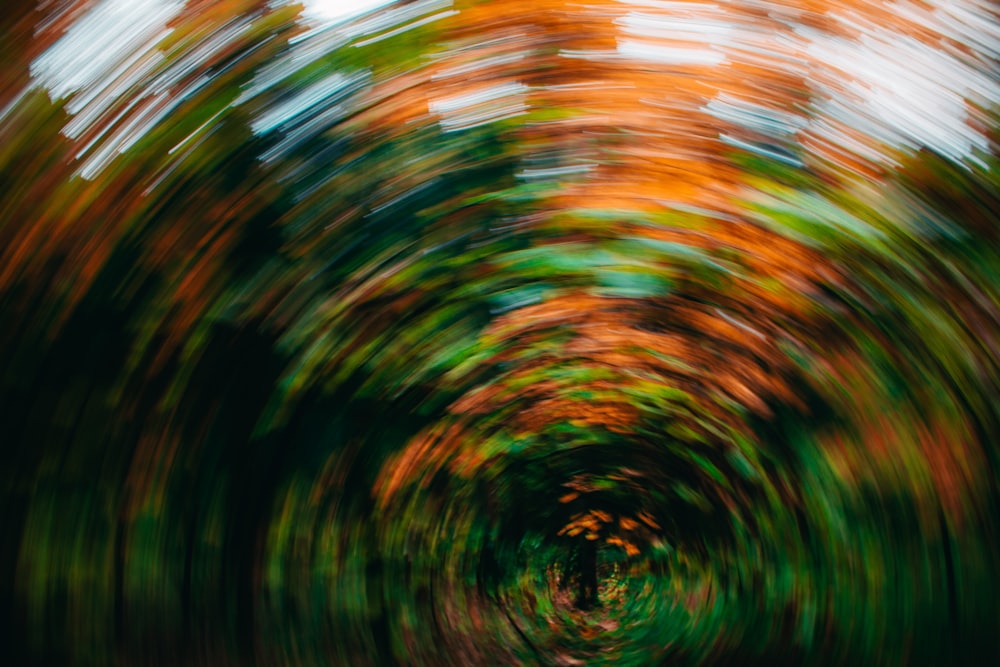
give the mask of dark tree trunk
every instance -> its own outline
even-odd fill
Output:
[[[596,541],[584,540],[577,548],[577,571],[579,578],[576,606],[581,609],[589,609],[596,605],[598,600],[597,551]]]

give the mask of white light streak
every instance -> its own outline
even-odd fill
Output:
[[[347,20],[384,6],[391,4],[394,0],[306,0],[305,5],[305,14],[310,17],[324,22],[338,22]]]

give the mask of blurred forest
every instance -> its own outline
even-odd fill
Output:
[[[166,26],[109,38],[74,30],[109,2],[9,0],[0,16],[0,634],[10,665],[978,664],[999,649],[1000,220],[997,8],[968,0],[967,31],[916,2],[906,12],[876,1],[680,3],[544,0],[416,0],[329,25],[300,20],[302,6],[253,0],[160,2]],[[979,77],[962,102],[980,143],[952,152],[838,118],[827,101],[860,105],[844,75],[803,44],[862,42],[877,30],[951,58]],[[91,57],[90,80],[46,86],[56,47],[71,38],[121,51]],[[690,52],[725,26],[730,41]]]

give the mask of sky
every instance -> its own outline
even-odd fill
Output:
[[[888,143],[912,147],[927,146],[959,161],[987,141],[970,123],[965,98],[972,98],[984,107],[1000,103],[1000,86],[983,65],[998,55],[1000,25],[988,19],[987,0],[936,0],[925,6],[901,0],[897,10],[971,49],[974,56],[959,50],[945,51],[894,31],[892,26],[862,25],[850,14],[839,13],[834,2],[829,16],[861,31],[861,38],[848,40],[799,26],[798,31],[814,64],[820,124],[813,131],[822,132],[826,118],[835,119]],[[32,64],[33,75],[57,99],[77,93],[66,107],[74,118],[66,127],[67,136],[78,136],[110,108],[118,95],[155,68],[160,55],[153,47],[169,33],[168,22],[182,10],[184,0],[101,0],[72,26],[68,32]],[[709,13],[704,16],[652,19],[639,10],[629,12],[620,22],[622,33],[618,51],[624,56],[663,63],[692,62],[717,63],[724,57],[720,48],[736,37],[725,13],[714,3],[691,3]],[[393,0],[303,0],[312,19],[324,22],[339,22],[389,4]],[[683,49],[656,43],[661,35],[673,40],[680,36],[697,46]],[[211,48],[221,48],[232,35],[221,34],[212,38]],[[635,0],[621,4],[643,6],[648,2]]]
[[[306,12],[318,18],[329,20],[342,19],[362,13],[380,6],[390,4],[393,0],[305,0]]]

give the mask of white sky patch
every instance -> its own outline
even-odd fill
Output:
[[[630,12],[616,21],[625,37],[618,39],[618,52],[625,57],[672,65],[718,65],[727,58],[721,48],[731,43],[734,25],[716,5],[692,3],[663,3],[678,5],[668,14],[653,14],[642,12]]]
[[[457,13],[453,10],[449,11],[453,0],[420,0],[401,4],[396,0],[305,0],[304,16],[312,26],[312,30],[293,38],[290,43],[300,46],[310,41],[315,42],[315,36],[330,33],[352,42],[354,46],[364,46],[396,35],[405,31]],[[363,37],[368,39],[355,41]]]
[[[823,79],[829,96],[817,106],[821,113],[891,145],[915,147],[926,146],[952,159],[961,160],[970,156],[973,150],[987,148],[987,140],[967,124],[969,110],[965,98],[1000,104],[1000,87],[989,74],[942,49],[930,46],[903,34],[882,28],[871,28],[860,39],[848,40],[828,35],[815,35],[807,50],[816,61],[831,69]]]
[[[351,29],[350,33],[355,36],[374,35],[392,29],[396,29],[408,23],[415,21],[432,13],[448,9],[452,6],[452,0],[420,0],[409,3],[380,12],[376,12],[362,21],[357,22]]]
[[[365,46],[392,37],[417,27],[457,14],[457,10],[450,10],[437,13],[400,26],[396,28],[370,38],[356,42],[352,45],[356,47]]]
[[[32,63],[31,70],[37,81],[46,88],[54,99],[62,99],[75,92],[87,91],[95,95],[113,83],[131,64],[140,59],[168,34],[167,23],[182,11],[182,0],[102,0],[72,25],[66,33]]]
[[[996,15],[991,15],[991,10],[996,11],[994,0],[931,0],[930,4],[935,7],[933,15],[943,33],[961,43],[972,47],[984,62],[1000,60],[1000,21]]]
[[[630,12],[622,18],[615,20],[626,34],[637,36],[679,41],[687,41],[718,44],[727,43],[734,28],[733,21],[713,5],[702,5],[690,4],[690,9],[669,15]],[[703,9],[699,13],[692,10],[696,8]]]
[[[638,40],[625,39],[619,41],[618,50],[621,55],[633,59],[671,65],[698,65],[707,66],[721,64],[725,59],[725,54],[720,51],[702,48],[671,47],[653,42]]]
[[[527,111],[526,96],[529,88],[522,83],[506,83],[497,85],[483,87],[470,91],[430,100],[428,106],[430,113],[440,115],[441,125],[445,130],[455,130],[464,129],[518,115]]]
[[[305,8],[304,12],[308,17],[325,22],[338,22],[347,20],[383,6],[391,4],[394,0],[304,0]]]
[[[61,132],[72,139],[86,138],[78,147],[76,158],[81,160],[78,176],[92,180],[119,156],[130,149],[154,128],[167,121],[177,107],[212,81],[209,74],[194,75],[251,28],[247,18],[230,21],[181,52],[173,54],[168,65],[158,47],[171,31],[167,26],[183,9],[184,0],[100,0],[80,17],[56,42],[32,63],[31,70],[37,84],[47,90],[53,99],[68,99],[65,108],[71,116]]]

